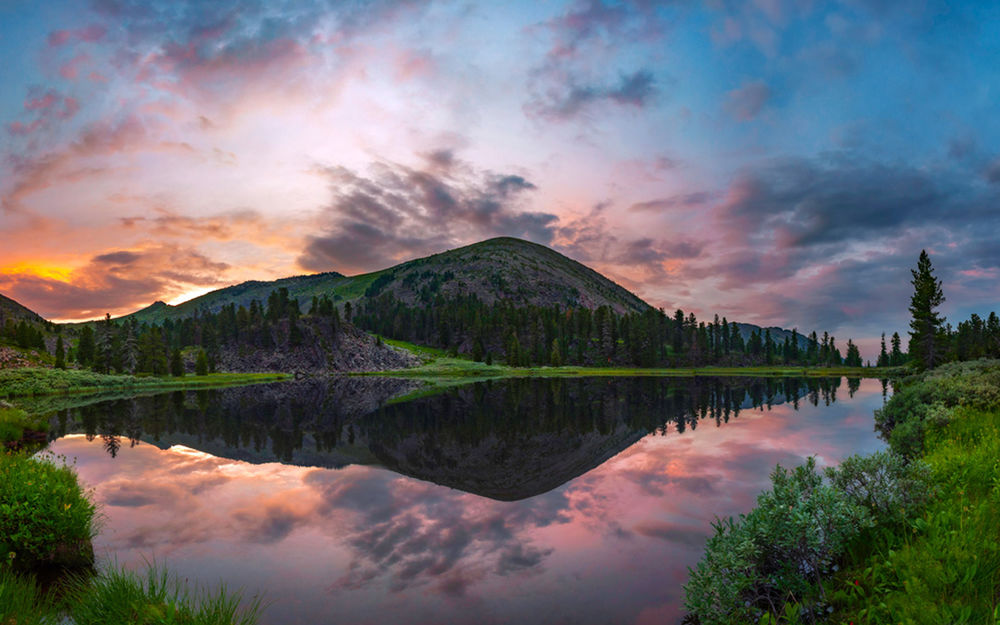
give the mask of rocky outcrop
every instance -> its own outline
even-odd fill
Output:
[[[221,371],[236,372],[257,372],[270,371],[295,372],[346,372],[379,371],[407,368],[419,364],[419,359],[409,352],[386,345],[370,335],[350,325],[345,324],[333,329],[330,325],[303,320],[300,324],[302,340],[294,345],[288,338],[289,333],[287,322],[275,325],[270,331],[271,336],[264,347],[258,342],[238,341],[222,346],[216,358],[216,368]],[[194,364],[193,360],[187,366],[193,370]]]

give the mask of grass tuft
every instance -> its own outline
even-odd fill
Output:
[[[0,623],[22,625],[54,625],[61,621],[56,615],[56,607],[50,596],[41,590],[33,576],[19,574],[8,565],[0,564]]]
[[[244,602],[241,592],[231,593],[223,587],[215,592],[201,591],[191,594],[180,581],[169,575],[165,569],[150,565],[144,575],[116,568],[112,568],[91,579],[81,579],[77,588],[70,592],[70,615],[76,625],[101,625],[109,623],[124,625],[144,625],[151,622],[160,625],[254,625],[262,605],[259,596]]]

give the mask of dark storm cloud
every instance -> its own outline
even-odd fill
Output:
[[[333,269],[374,269],[386,266],[405,257],[419,256],[494,236],[515,236],[546,244],[551,242],[556,215],[523,210],[522,205],[527,194],[536,189],[535,185],[519,175],[501,175],[486,171],[478,171],[459,161],[449,152],[433,152],[426,169],[414,169],[396,164],[380,164],[374,167],[372,177],[366,177],[341,167],[324,170],[330,180],[333,200],[322,212],[326,226],[321,234],[310,236],[298,261],[304,269],[319,271]]]

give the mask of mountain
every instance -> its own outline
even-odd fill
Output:
[[[301,301],[311,300],[314,295],[330,294],[342,291],[345,283],[354,280],[336,272],[327,272],[319,274],[296,276],[270,281],[249,281],[210,292],[177,305],[171,305],[158,301],[147,307],[125,316],[124,318],[135,318],[140,322],[160,323],[167,319],[179,319],[191,316],[198,312],[217,312],[224,306],[231,303],[248,308],[252,300],[265,302],[272,291],[282,288],[287,288],[291,297],[296,297]]]
[[[23,320],[31,322],[43,322],[45,321],[41,316],[12,299],[0,294],[0,325],[8,318],[18,321]]]
[[[791,339],[793,335],[793,331],[774,326],[763,327],[752,324],[742,323],[736,323],[742,338],[747,341],[754,332],[758,332],[763,336],[766,331],[770,330],[772,338],[776,343],[780,344],[784,342],[786,338]],[[807,349],[809,345],[808,334],[798,333],[798,345],[800,349]]]
[[[265,302],[271,291],[286,287],[290,296],[306,304],[315,296],[327,295],[339,304],[387,293],[404,303],[413,305],[440,294],[445,297],[474,294],[487,305],[508,298],[524,305],[598,308],[607,304],[617,313],[640,312],[649,308],[648,304],[624,288],[586,266],[544,246],[504,236],[400,264],[383,270],[351,277],[334,272],[291,277],[268,282],[252,281],[214,291],[175,306],[159,302],[125,317],[153,323],[188,317],[199,311],[216,312],[228,303],[246,306],[254,299]]]

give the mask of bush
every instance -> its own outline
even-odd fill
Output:
[[[89,566],[93,561],[92,538],[95,532],[94,523],[95,506],[85,495],[78,482],[75,472],[69,467],[59,466],[50,458],[33,458],[21,453],[1,453],[0,458],[0,557],[11,562],[18,568],[27,569],[48,565],[64,567]]]
[[[702,625],[709,625],[739,622],[758,622],[764,615],[781,613],[788,602],[799,602],[806,612],[816,613],[826,607],[822,580],[845,550],[848,542],[872,524],[873,518],[869,511],[853,502],[835,487],[825,483],[816,470],[814,458],[810,458],[805,465],[788,472],[779,465],[771,475],[773,487],[759,496],[756,507],[738,520],[728,519],[714,524],[715,534],[708,542],[704,558],[690,573],[689,581],[685,586],[685,605]]]
[[[876,428],[893,450],[907,458],[922,456],[928,428],[940,428],[948,423],[953,408],[960,405],[983,410],[992,410],[1000,408],[1000,361],[990,360],[982,360],[948,364],[919,376],[908,377],[900,383],[893,396],[882,409],[875,412]]]
[[[103,625],[111,622],[120,625],[144,625],[151,622],[160,625],[251,625],[257,621],[260,604],[259,598],[252,599],[245,607],[241,607],[242,598],[240,593],[230,594],[223,587],[216,593],[199,593],[193,598],[181,584],[164,570],[150,566],[144,577],[128,571],[112,569],[93,578],[79,580],[76,588],[70,591],[70,614],[75,625]]]
[[[846,459],[836,468],[827,468],[825,472],[832,486],[842,492],[850,502],[869,510],[878,523],[899,523],[922,513],[932,495],[930,468],[924,461],[907,462],[903,456],[892,451],[880,451],[869,455],[855,455]]]

